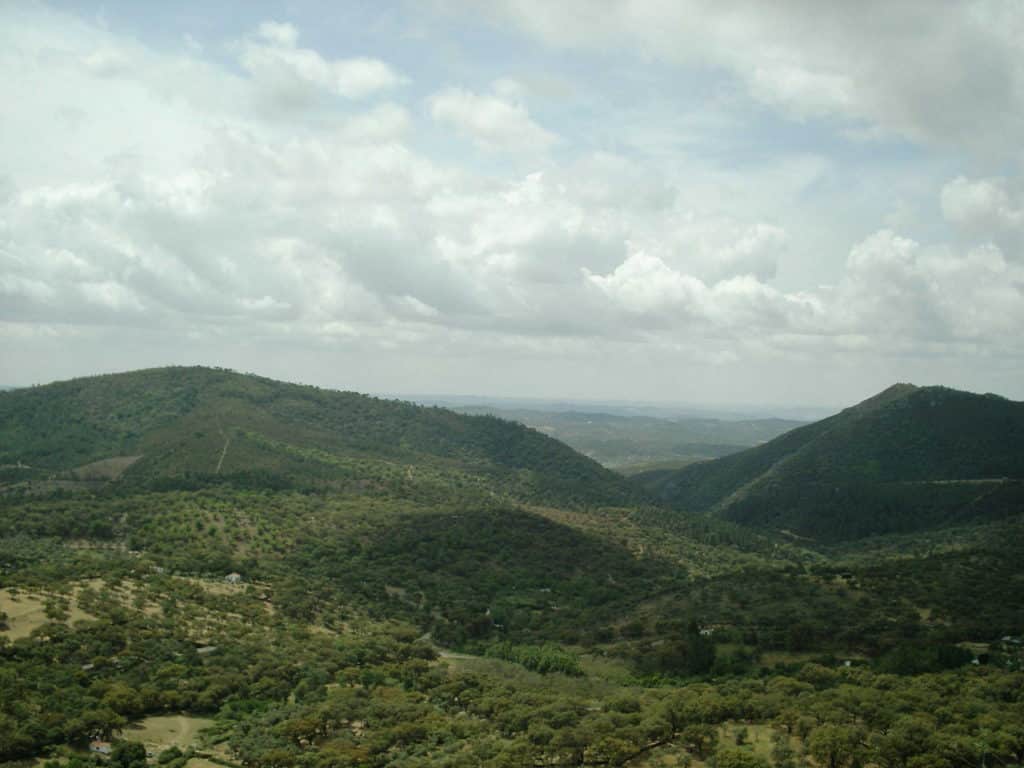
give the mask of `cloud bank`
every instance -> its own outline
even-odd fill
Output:
[[[913,202],[940,238],[911,234],[878,218],[842,224],[859,235],[824,241],[798,219],[777,215],[776,197],[813,207],[814,185],[827,185],[826,163],[794,160],[735,175],[679,156],[688,175],[615,142],[573,141],[574,124],[550,125],[529,108],[552,98],[510,75],[475,84],[417,82],[408,69],[383,57],[332,55],[304,46],[298,24],[265,19],[223,43],[220,59],[196,43],[164,51],[77,18],[44,10],[4,8],[0,75],[20,109],[0,130],[0,339],[19,368],[30,363],[32,344],[61,338],[113,345],[136,332],[177,339],[174,356],[188,355],[188,339],[211,350],[255,344],[265,349],[333,350],[347,361],[406,355],[456,372],[518,358],[528,378],[552,360],[576,362],[551,387],[609,396],[585,386],[608,354],[679,372],[700,366],[725,370],[793,370],[810,377],[816,359],[857,367],[905,357],[924,360],[918,371],[954,370],[968,360],[999,358],[999,382],[1020,368],[1024,322],[1024,207],[1018,166],[1008,163],[1004,175],[948,175]],[[821,16],[820,5],[789,3],[771,15],[759,4],[726,14],[720,5],[612,3],[598,19],[588,5],[509,2],[494,12],[550,46],[634,45],[674,66],[711,66],[730,72],[753,100],[797,120],[839,119],[844,142],[890,134],[979,156],[1013,152],[1005,137],[1021,116],[1018,16],[1001,3],[969,4],[949,14],[917,14],[932,33],[899,50],[901,20],[913,7]],[[938,66],[922,84],[909,82],[908,56],[971,64],[955,75]],[[459,381],[435,370],[437,387],[459,392]],[[668,384],[644,390],[650,397],[671,398]],[[430,390],[430,369],[408,386]],[[304,378],[323,379],[324,370],[311,364]],[[421,139],[428,127],[443,150]],[[16,384],[20,377],[12,363],[3,373]]]

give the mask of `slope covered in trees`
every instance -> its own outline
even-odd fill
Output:
[[[671,472],[648,473],[636,479],[649,491],[678,509],[710,513],[738,523],[787,532],[821,541],[838,541],[885,533],[914,531],[975,520],[996,519],[1020,510],[1024,494],[1024,404],[992,395],[977,395],[945,388],[898,385],[831,418],[792,431],[752,450]]]
[[[194,491],[144,491],[115,486],[92,492],[0,496],[0,596],[17,606],[33,599],[45,604],[45,621],[9,640],[0,630],[0,760],[83,748],[91,737],[133,738],[130,723],[148,715],[184,711],[214,720],[204,753],[235,766],[384,766],[661,765],[715,758],[718,765],[839,765],[977,765],[982,757],[1010,766],[1020,753],[1020,651],[999,638],[1024,632],[1024,613],[1017,583],[1023,538],[1019,521],[979,526],[953,537],[908,537],[815,559],[797,550],[740,560],[723,544],[709,548],[723,560],[721,573],[704,577],[593,530],[574,529],[528,509],[423,506],[400,500],[224,486]],[[224,582],[232,569],[242,573],[241,584]]]
[[[167,369],[60,384],[1,396],[5,486],[0,493],[0,760],[48,761],[45,768],[97,768],[102,759],[82,756],[93,737],[133,741],[139,719],[183,713],[213,724],[197,747],[152,758],[166,768],[216,764],[251,768],[574,765],[855,766],[1015,765],[1024,755],[1020,718],[1024,598],[1019,590],[1024,521],[1004,483],[1006,518],[814,549],[723,520],[652,505],[600,506],[631,498],[620,479],[551,440],[521,426],[205,369]],[[734,465],[758,477],[841,428],[866,445],[876,438],[841,419],[793,431]],[[107,766],[144,768],[142,745],[119,742]],[[861,406],[857,418],[872,419],[913,391],[896,390]],[[975,440],[965,425],[963,452],[997,449]],[[996,466],[964,453],[962,466]]]
[[[79,379],[0,394],[0,482],[51,479],[73,482],[100,462],[126,456],[123,480],[145,483],[160,479],[202,483],[219,476],[258,486],[272,484],[365,492],[445,498],[464,496],[488,497],[498,493],[512,499],[563,504],[625,504],[641,496],[621,478],[555,440],[518,424],[487,416],[466,416],[444,409],[286,383],[219,369],[199,368],[166,368]]]

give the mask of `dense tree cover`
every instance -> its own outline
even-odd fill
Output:
[[[638,655],[638,667],[641,672],[652,674],[665,674],[680,677],[687,677],[705,675],[715,670],[716,654],[714,643],[709,634],[703,634],[696,622],[691,621],[684,628],[677,623],[670,625],[666,637],[641,649]]]
[[[485,652],[487,656],[517,663],[530,670],[545,674],[556,672],[571,676],[579,676],[583,674],[578,657],[553,644],[546,644],[541,646],[517,645],[507,642],[501,642],[488,646]]]
[[[159,598],[161,609],[155,616],[125,604],[124,597],[109,590],[82,595],[82,603],[96,619],[71,628],[54,622],[37,628],[30,637],[0,646],[0,757],[9,758],[34,754],[46,744],[74,743],[117,735],[129,721],[145,714],[181,710],[214,714],[229,700],[234,711],[252,711],[289,698],[312,696],[343,669],[355,669],[365,663],[381,664],[433,658],[432,649],[411,643],[409,631],[395,636],[380,633],[354,640],[333,640],[283,623],[266,621],[260,606],[242,598],[203,605],[212,596],[193,593],[194,602],[188,599],[188,591],[160,581],[144,586],[144,593]]]
[[[639,528],[645,533],[660,530],[661,550],[648,539],[629,541],[623,518],[583,515],[581,525],[570,525],[526,509],[500,506],[456,510],[395,500],[270,491],[240,491],[222,487],[203,491],[59,496],[51,499],[7,498],[0,505],[0,567],[27,584],[158,565],[173,572],[218,577],[233,571],[271,584],[280,609],[298,619],[328,623],[344,621],[332,607],[343,602],[379,618],[392,617],[415,623],[444,645],[475,648],[499,641],[541,645],[547,641],[605,647],[628,658],[652,657],[651,646],[678,638],[688,619],[712,630],[716,642],[740,645],[735,663],[757,667],[757,654],[772,651],[879,655],[905,642],[950,644],[966,640],[986,642],[1024,631],[1024,599],[1015,585],[1024,542],[1019,523],[996,524],[971,539],[965,534],[956,546],[867,558],[852,551],[836,561],[747,552],[740,558],[735,547],[664,544],[675,534],[664,528]],[[704,555],[719,558],[718,571],[693,573],[672,558]],[[102,559],[107,547],[115,553],[122,548],[139,556]]]
[[[469,416],[438,408],[280,382],[215,368],[165,368],[81,379],[0,393],[0,483],[71,475],[71,470],[87,463],[119,456],[142,455],[126,471],[123,482],[147,484],[160,479],[198,476],[204,485],[218,477],[238,475],[243,484],[265,476],[287,484],[346,490],[356,486],[362,493],[380,486],[390,494],[401,492],[403,476],[411,493],[420,493],[420,476],[427,475],[428,490],[441,482],[445,493],[458,496],[460,483],[487,484],[477,495],[504,494],[521,500],[573,505],[630,503],[642,496],[624,479],[540,432],[491,416]]]
[[[257,768],[352,766],[527,766],[687,764],[691,760],[722,768],[777,766],[914,768],[1020,764],[1024,754],[1021,648],[1024,602],[1019,588],[1024,524],[1011,483],[983,487],[1000,512],[972,525],[829,547],[781,541],[731,523],[650,506],[610,506],[629,499],[622,485],[563,447],[515,425],[202,369],[174,369],[28,390],[27,400],[0,419],[0,435],[18,443],[9,472],[18,481],[30,457],[48,473],[103,456],[144,454],[118,483],[83,485],[74,479],[17,482],[0,492],[0,596],[9,615],[0,635],[0,760],[40,756],[55,747],[129,735],[125,725],[147,715],[184,711],[214,718],[206,743],[228,764]],[[903,389],[861,407],[859,421],[885,412],[909,395]],[[132,768],[146,761],[136,745],[120,741],[110,762]],[[166,768],[185,768],[192,753],[166,753],[155,760]],[[917,500],[922,509],[937,507],[945,496],[928,485]],[[54,409],[50,397],[88,404],[78,411]],[[92,768],[95,759],[64,756],[65,768]],[[58,421],[76,414],[63,442]],[[34,606],[32,632],[24,631],[27,604]]]
[[[938,387],[914,388],[903,384],[828,419],[792,431],[764,445],[717,460],[637,477],[637,482],[678,508],[696,511],[713,510],[717,516],[747,525],[790,532],[822,542],[844,541],[884,533],[917,531],[975,520],[993,520],[1018,513],[1024,501],[1024,404],[989,395],[982,396]]]
[[[97,619],[72,628],[56,623],[44,624],[30,637],[0,647],[0,758],[34,754],[43,746],[118,735],[126,722],[145,714],[185,710],[214,716],[216,724],[210,738],[227,746],[232,759],[246,766],[445,766],[626,765],[660,753],[713,761],[720,766],[808,765],[951,766],[1018,764],[1024,755],[1024,675],[987,667],[905,676],[807,663],[794,668],[792,675],[743,676],[681,686],[645,687],[595,676],[536,675],[516,667],[458,666],[439,659],[412,628],[357,620],[342,634],[325,633],[263,608],[254,587],[223,593],[180,578],[151,573],[147,577],[79,588],[77,598]],[[744,737],[726,739],[726,723],[759,724],[774,730],[777,742],[770,757],[752,752]],[[138,745],[115,747],[114,764],[141,765]],[[525,658],[557,650],[504,647],[494,653]],[[157,762],[168,765],[181,758],[173,753]],[[160,611],[149,610],[149,601],[160,602]]]
[[[246,492],[220,488],[197,492],[151,493],[127,496],[96,495],[0,502],[0,554],[3,541],[45,540],[45,546],[23,550],[14,546],[22,582],[45,582],[60,556],[59,569],[83,578],[92,575],[89,549],[58,546],[61,540],[76,545],[89,537],[106,546],[122,546],[173,572],[219,576],[237,570],[250,579],[271,581],[281,609],[300,619],[327,621],[326,608],[342,600],[374,615],[402,618],[419,624],[439,641],[454,646],[495,639],[583,641],[600,628],[610,627],[637,602],[657,594],[686,592],[686,570],[658,558],[637,558],[622,545],[515,507],[454,510],[379,499],[350,499],[317,494]]]

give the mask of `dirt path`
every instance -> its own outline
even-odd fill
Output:
[[[225,440],[220,456],[215,469],[215,474],[219,474],[230,444],[230,437],[222,428],[218,418],[218,431]]]

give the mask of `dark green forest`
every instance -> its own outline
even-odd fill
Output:
[[[658,471],[638,476],[637,483],[666,503],[681,510],[711,514],[722,519],[773,531],[785,531],[821,542],[837,542],[883,534],[913,532],[968,522],[998,519],[1016,514],[1024,500],[1024,405],[993,395],[977,395],[944,388],[897,385],[869,400],[822,421],[792,431],[761,446],[713,461],[695,464],[676,471]]]

